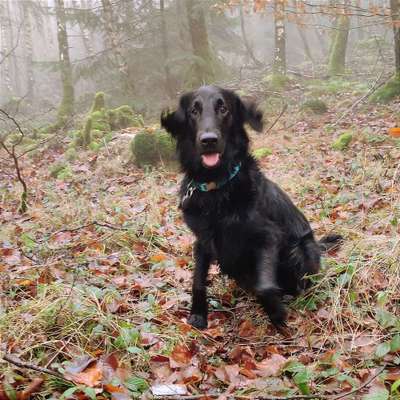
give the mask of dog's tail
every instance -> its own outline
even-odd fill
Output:
[[[330,234],[321,238],[318,243],[322,252],[326,252],[334,250],[336,250],[340,247],[344,240],[342,236],[337,234]]]

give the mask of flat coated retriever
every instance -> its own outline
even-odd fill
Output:
[[[321,252],[340,240],[340,236],[332,235],[316,241],[309,223],[284,192],[274,183],[266,178],[249,152],[249,139],[243,124],[247,123],[256,131],[262,131],[262,114],[253,103],[246,104],[234,92],[213,86],[203,86],[196,91],[184,94],[180,99],[179,107],[175,112],[164,111],[161,116],[161,124],[177,141],[177,151],[182,168],[185,174],[180,191],[180,206],[183,211],[184,219],[197,238],[194,248],[195,267],[192,292],[192,307],[189,323],[200,329],[207,328],[207,308],[206,285],[208,270],[211,262],[217,261],[223,274],[235,279],[239,286],[254,293],[273,324],[278,328],[285,327],[286,312],[282,302],[282,294],[296,295],[309,286],[310,281],[307,276],[319,272]]]

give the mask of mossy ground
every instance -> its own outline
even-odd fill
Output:
[[[395,76],[390,80],[382,87],[377,90],[370,98],[371,101],[377,103],[388,103],[394,99],[400,97],[400,76]]]

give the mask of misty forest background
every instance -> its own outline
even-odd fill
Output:
[[[400,0],[201,0],[0,0],[0,400],[51,399],[209,398],[266,399],[399,399],[400,389]],[[290,336],[284,337],[273,328],[252,297],[240,291],[213,266],[210,272],[209,329],[200,332],[187,325],[192,269],[192,235],[184,225],[176,203],[180,178],[173,140],[158,125],[162,108],[174,108],[181,93],[211,82],[236,91],[245,99],[255,100],[264,113],[265,129],[260,135],[250,130],[251,150],[264,172],[282,187],[309,219],[318,237],[333,231],[346,237],[342,248],[324,256],[322,272],[313,278],[315,286],[297,300],[288,300]]]

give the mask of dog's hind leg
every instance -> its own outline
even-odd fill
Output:
[[[277,282],[276,272],[278,260],[278,250],[274,247],[271,248],[262,250],[262,251],[258,258],[256,267],[257,275],[256,290],[257,298],[273,324],[278,328],[284,327],[287,314],[284,306],[282,302],[282,294]]]
[[[211,251],[208,251],[198,240],[194,247],[195,268],[194,272],[192,290],[192,303],[191,314],[188,322],[193,326],[199,329],[203,329],[207,328],[207,316],[208,312],[207,301],[206,284],[209,267],[212,260],[212,256]]]

